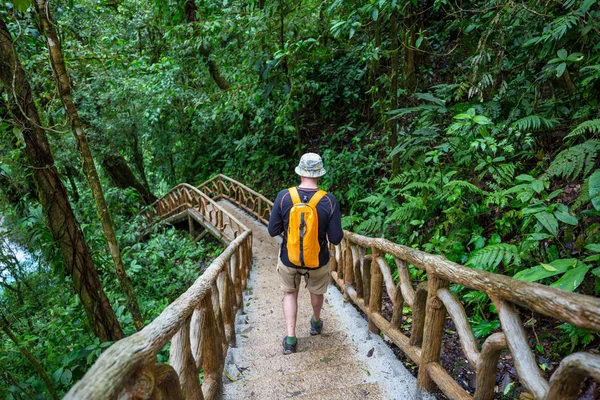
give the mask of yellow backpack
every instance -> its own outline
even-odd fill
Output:
[[[319,190],[314,194],[308,203],[302,203],[296,187],[291,187],[289,190],[293,205],[290,211],[286,246],[290,262],[299,267],[313,269],[319,267],[319,258],[320,246],[318,236],[318,215],[316,207],[319,202],[326,193],[325,191]]]

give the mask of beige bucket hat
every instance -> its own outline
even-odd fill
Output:
[[[295,172],[302,177],[317,178],[325,175],[326,171],[323,167],[323,163],[322,159],[318,154],[314,153],[305,153],[301,158],[299,164],[295,169]]]

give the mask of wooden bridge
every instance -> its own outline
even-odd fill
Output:
[[[528,342],[516,305],[584,329],[600,332],[600,299],[573,293],[465,267],[436,256],[381,239],[345,232],[344,241],[331,249],[331,276],[345,297],[368,316],[368,331],[383,334],[397,345],[418,367],[417,387],[424,392],[440,390],[450,399],[493,399],[499,357],[502,351],[511,352],[521,384],[536,399],[576,399],[583,379],[590,378],[600,383],[600,356],[585,352],[571,354],[563,359],[548,381],[544,378]],[[320,381],[313,387],[306,376],[296,374],[293,379],[302,381],[315,392],[279,390],[271,364],[275,362],[267,356],[255,366],[254,383],[231,377],[231,372],[225,374],[227,353],[246,351],[246,357],[259,357],[251,351],[266,351],[264,346],[251,349],[251,332],[236,332],[236,313],[240,317],[245,306],[244,293],[254,259],[272,263],[271,270],[256,268],[252,278],[264,285],[276,285],[268,276],[274,267],[276,254],[258,254],[252,238],[257,235],[256,223],[267,224],[273,203],[247,186],[220,174],[196,188],[186,184],[178,185],[153,205],[147,215],[150,223],[187,221],[195,240],[208,233],[218,238],[227,246],[190,288],[141,331],[115,343],[103,353],[87,373],[66,395],[65,399],[155,399],[276,398],[290,397],[311,398],[413,398],[404,393],[387,393],[373,382],[363,381],[352,375],[352,368],[332,368],[319,371]],[[463,304],[447,289],[452,282],[481,291],[488,295],[497,309],[502,331],[491,335],[481,344],[474,338]],[[450,375],[440,363],[444,322],[448,316],[453,320],[466,359],[476,371],[476,390],[472,397]],[[426,281],[415,286],[409,275],[409,265],[426,272]],[[170,341],[170,364],[156,363],[156,354]],[[277,299],[274,316],[265,308],[252,317],[283,320]],[[382,314],[382,299],[385,290],[392,303],[394,311],[389,319]],[[403,313],[408,306],[412,311],[411,334],[405,335],[401,329],[406,317]],[[400,282],[395,284],[387,259],[396,262]],[[271,333],[281,344],[283,330]],[[303,343],[300,337],[300,351],[316,343]],[[195,224],[199,224],[205,229],[196,236]],[[343,343],[337,343],[340,352],[349,351]],[[337,385],[335,391],[323,392],[331,384]],[[334,334],[322,340],[335,340]],[[348,361],[341,357],[340,366]],[[298,360],[307,364],[312,360]],[[319,365],[319,358],[311,361]]]

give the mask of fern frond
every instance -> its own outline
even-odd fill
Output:
[[[594,134],[600,133],[600,119],[589,120],[584,122],[580,124],[569,133],[565,138],[566,139],[572,137],[581,135],[587,132]]]
[[[413,182],[401,188],[401,192],[410,191],[408,190],[416,189],[434,191],[438,188],[437,187],[434,183],[426,182]]]
[[[360,202],[366,203],[372,206],[376,207],[386,203],[386,198],[381,195],[377,194],[378,195],[372,195],[360,200]]]
[[[473,193],[483,195],[487,193],[475,185],[469,182],[461,180],[453,180],[444,185],[444,189],[452,189],[456,187],[459,187],[468,193]]]
[[[379,216],[373,216],[365,220],[358,225],[356,229],[357,232],[365,234],[369,234],[380,231],[383,225],[383,219]]]
[[[589,140],[583,143],[564,150],[557,155],[548,168],[547,173],[551,177],[555,176],[567,179],[574,179],[583,173],[584,178],[590,172],[594,165],[598,150],[600,149],[600,141],[596,140]]]
[[[585,180],[584,184],[581,186],[579,194],[572,206],[571,208],[572,210],[576,210],[578,209],[584,204],[591,200],[589,192],[589,179]]]
[[[529,115],[518,120],[512,123],[511,127],[517,130],[525,132],[530,132],[539,130],[543,128],[553,128],[558,122],[558,120],[553,118],[549,119],[542,117],[538,115]]]
[[[504,262],[505,266],[509,265],[512,261],[514,264],[519,265],[521,261],[518,248],[514,245],[503,243],[489,245],[472,253],[466,264],[468,266],[479,269],[490,270],[495,268],[502,262]]]
[[[510,183],[513,181],[516,169],[515,163],[507,163],[505,164],[501,164],[496,166],[495,174],[492,176],[499,182],[503,182]]]

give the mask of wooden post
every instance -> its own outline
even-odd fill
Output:
[[[422,344],[425,321],[427,299],[428,287],[428,282],[422,282],[417,288],[413,303],[412,312],[412,324],[410,340],[410,346],[419,346]]]
[[[350,241],[346,241],[345,251],[344,258],[344,278],[345,288],[349,288],[353,287],[353,263],[352,244]],[[351,301],[347,290],[344,290],[344,299],[346,302]]]
[[[197,368],[192,352],[190,341],[190,317],[185,322],[177,333],[173,337],[171,343],[169,361],[179,377],[179,383],[186,399],[203,399]]]
[[[430,363],[439,363],[440,359],[443,333],[444,331],[444,324],[446,316],[446,310],[442,302],[437,296],[438,289],[450,286],[448,282],[438,277],[433,273],[428,270],[428,293],[425,318],[425,326],[428,328],[424,330],[422,353],[417,380],[417,385],[419,389],[429,392],[431,392],[435,389],[436,385],[428,374],[426,366]]]
[[[369,299],[369,323],[368,327],[370,331],[376,334],[380,333],[379,329],[372,319],[370,314],[381,314],[382,304],[382,295],[383,275],[377,262],[378,250],[374,247],[372,247],[371,272],[370,301]]]
[[[393,306],[393,311],[392,315],[391,324],[398,329],[401,329],[403,317],[404,298],[401,289],[401,282],[396,286],[395,293],[395,300]]]
[[[332,272],[336,272],[337,270],[336,248],[336,246],[332,244],[329,245],[330,257],[330,271]]]
[[[203,302],[202,300],[193,312],[190,323],[190,342],[192,355],[195,361],[195,364],[198,371],[201,369],[203,364],[204,345],[205,338],[203,334],[204,326],[206,323],[206,309],[202,306]],[[208,292],[205,296],[209,296]]]
[[[201,305],[205,313],[202,334],[203,338],[202,361],[202,367],[204,370],[204,375],[203,394],[206,399],[215,399],[221,393],[223,365],[223,351],[221,339],[218,336],[217,323],[213,308],[212,294],[212,290],[209,290],[201,301]]]
[[[188,214],[187,218],[188,220],[188,225],[189,233],[192,238],[196,237],[195,236],[194,222],[191,216]]]
[[[353,264],[353,270],[355,285],[355,289],[357,293],[358,298],[363,298],[364,296],[363,280],[361,270],[361,266],[364,262],[364,249],[359,246],[352,246]]]
[[[184,400],[179,378],[177,373],[171,365],[160,363],[155,363],[155,374],[156,386],[153,394],[153,398],[159,399],[180,400]],[[202,393],[199,386],[199,396],[186,396],[185,399],[203,400]],[[196,381],[198,377],[196,373]]]
[[[227,341],[224,324],[223,315],[221,307],[220,296],[220,292],[216,282],[214,282],[211,288],[212,296],[213,310],[215,317],[217,333],[218,337],[221,341],[221,345],[223,348],[223,352],[226,353],[227,349]]]
[[[125,385],[117,398],[132,399],[151,399],[155,388],[155,357],[151,357],[138,368]]]
[[[221,271],[222,281],[221,301],[223,314],[223,321],[227,342],[230,347],[236,347],[236,337],[234,320],[235,316],[233,296],[234,296],[233,289],[233,285],[227,270]]]
[[[372,259],[371,255],[364,257],[363,268],[363,286],[364,298],[365,306],[368,307],[370,302],[371,284],[371,273]]]
[[[476,388],[474,396],[474,400],[492,400],[494,396],[494,388],[496,381],[496,376],[498,368],[498,360],[502,351],[508,347],[504,333],[496,333],[489,336],[482,346],[479,360],[476,366]]]
[[[345,260],[345,253],[347,245],[347,243],[345,239],[343,239],[339,246],[339,252],[336,252],[337,262],[337,275],[338,279],[342,281],[344,280]]]

